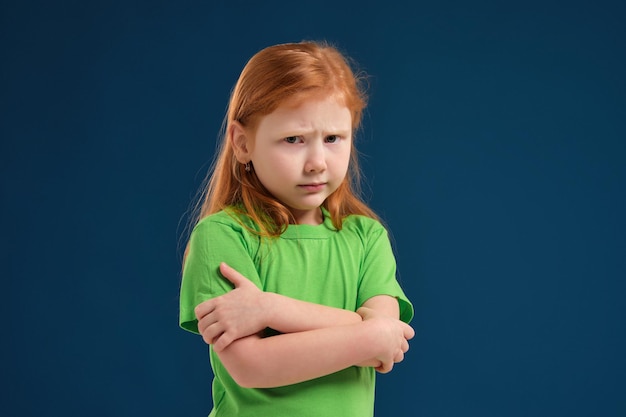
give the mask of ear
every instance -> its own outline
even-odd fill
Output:
[[[229,137],[236,157],[239,162],[244,164],[250,161],[250,156],[252,144],[249,132],[237,121],[233,121],[230,126]]]

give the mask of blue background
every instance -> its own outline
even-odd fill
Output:
[[[0,415],[7,416],[203,416],[210,410],[210,378],[204,343],[177,327],[179,276],[186,213],[211,161],[230,90],[247,59],[261,48],[277,43],[307,39],[328,40],[347,53],[370,75],[370,104],[359,140],[367,182],[366,197],[392,230],[403,287],[416,306],[415,337],[407,359],[390,374],[378,378],[377,416],[626,416],[626,219],[626,113],[625,8],[622,2],[386,2],[374,6],[355,2],[240,2],[236,1],[50,2],[2,2],[0,20],[2,49],[0,146],[2,319]]]

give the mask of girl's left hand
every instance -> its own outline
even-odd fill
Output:
[[[414,337],[415,333],[413,329],[407,324],[400,320],[371,308],[365,307],[361,307],[356,311],[362,318],[364,322],[377,320],[382,325],[379,339],[383,342],[383,348],[379,355],[365,362],[359,364],[356,366],[371,366],[381,373],[389,373],[393,368],[394,364],[404,360],[404,354],[408,351],[409,347],[408,340]]]
[[[269,308],[264,301],[264,292],[257,288],[252,282],[225,263],[220,263],[220,270],[221,274],[235,285],[235,289],[221,296],[206,301],[198,305],[195,309],[195,314],[198,320],[198,329],[205,342],[212,345],[215,351],[221,351],[237,339],[255,334],[266,328],[264,317]]]

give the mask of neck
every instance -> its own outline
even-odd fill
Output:
[[[317,208],[313,210],[302,211],[296,210],[291,210],[295,220],[295,224],[299,224],[318,225],[323,224],[324,218],[321,208]]]

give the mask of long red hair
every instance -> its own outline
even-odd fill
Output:
[[[262,117],[272,112],[289,99],[314,94],[336,94],[351,112],[353,136],[360,125],[362,113],[366,105],[366,96],[363,86],[363,78],[353,72],[347,59],[335,48],[325,43],[311,42],[302,43],[280,44],[263,49],[252,57],[245,66],[232,92],[224,125],[225,129],[216,158],[205,181],[192,219],[192,226],[206,216],[232,206],[253,220],[258,226],[256,232],[263,236],[270,237],[280,235],[293,220],[290,210],[267,191],[253,171],[247,173],[244,166],[236,159],[231,138],[231,124],[236,121],[247,129],[254,130]],[[341,229],[343,220],[347,215],[356,214],[377,218],[376,214],[360,199],[360,172],[357,153],[353,139],[350,164],[346,177],[337,190],[326,199],[323,205],[328,211],[335,227]]]

